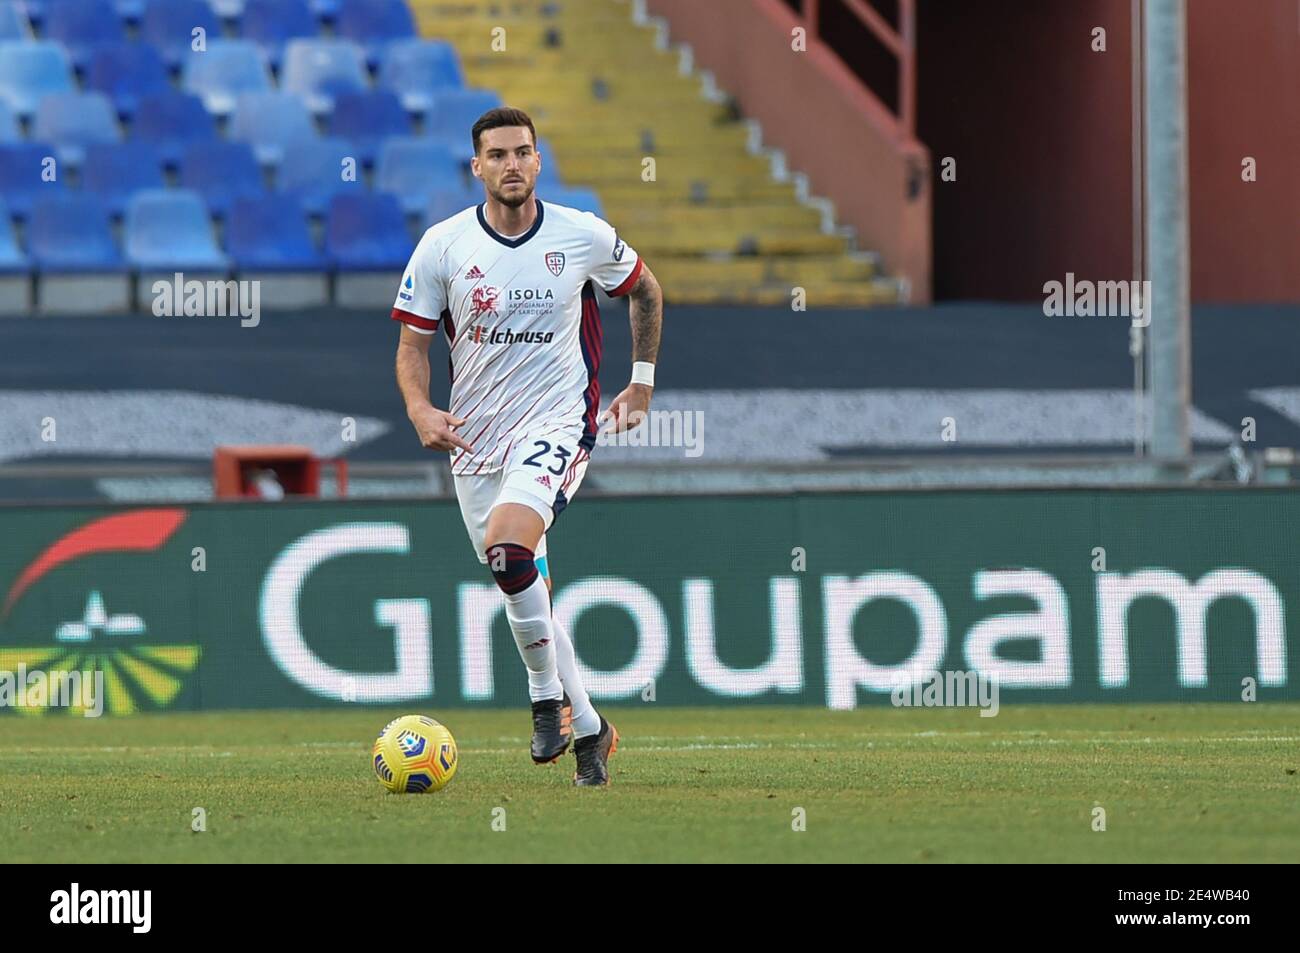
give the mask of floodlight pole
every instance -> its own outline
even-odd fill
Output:
[[[1145,110],[1145,165],[1147,269],[1151,286],[1150,301],[1143,301],[1150,317],[1149,342],[1152,409],[1151,454],[1156,460],[1171,464],[1186,463],[1191,452],[1189,421],[1191,402],[1187,103],[1186,90],[1186,0],[1147,0],[1144,36]]]

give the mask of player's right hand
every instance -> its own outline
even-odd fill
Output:
[[[415,411],[409,416],[424,448],[440,451],[450,451],[455,447],[471,453],[474,449],[455,433],[456,429],[465,424],[466,420],[428,405]]]

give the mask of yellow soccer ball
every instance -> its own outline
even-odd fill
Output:
[[[392,793],[426,793],[442,789],[456,773],[458,758],[457,744],[449,730],[434,719],[421,715],[406,715],[393,720],[380,733],[374,744],[372,752],[374,771],[381,784]]]

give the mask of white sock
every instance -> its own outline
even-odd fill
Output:
[[[560,680],[572,706],[572,727],[575,740],[598,733],[600,729],[600,717],[593,705],[578,672],[573,644],[569,634],[553,615],[551,623]]]
[[[505,594],[507,617],[521,657],[528,671],[530,701],[535,701],[562,698],[563,691],[558,672],[555,646],[550,624],[551,612],[550,598],[545,581],[540,574],[528,588],[516,594]]]

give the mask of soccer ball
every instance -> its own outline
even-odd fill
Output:
[[[380,733],[374,744],[372,752],[374,770],[381,784],[392,793],[425,793],[442,789],[455,776],[458,760],[457,744],[449,730],[434,719],[420,715],[406,715],[393,720]]]

